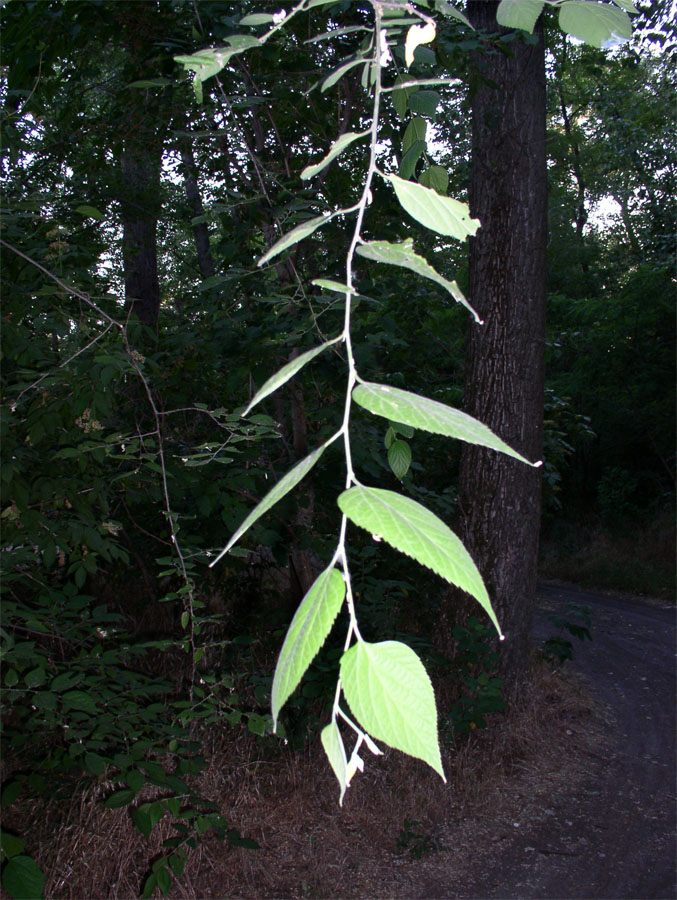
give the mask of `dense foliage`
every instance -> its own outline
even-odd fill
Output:
[[[320,159],[339,134],[365,131],[371,120],[359,68],[339,66],[369,22],[363,3],[321,3],[203,83],[201,104],[175,59],[234,39],[251,4],[230,2],[111,3],[50,1],[10,3],[2,8],[2,484],[2,668],[5,763],[2,803],[10,812],[40,793],[76,793],[83,778],[100,782],[107,806],[130,806],[136,827],[146,835],[167,815],[176,831],[145,881],[146,896],[182,874],[186,851],[208,831],[237,845],[251,846],[192,780],[205,764],[203,738],[208,728],[249,729],[275,754],[286,737],[295,747],[318,732],[330,703],[342,636],[333,635],[291,700],[280,737],[271,736],[270,691],[274,659],[295,608],[334,551],[337,454],[328,449],[295,495],[284,496],[217,568],[208,566],[271,484],[337,430],[343,414],[344,378],[339,350],[329,349],[245,419],[239,415],[266,377],[342,329],[345,296],[313,281],[343,277],[344,220],[334,219],[264,267],[255,265],[280,235],[324,212],[351,206],[362,182],[367,146],[357,140],[311,181],[300,179],[305,166]],[[668,111],[674,107],[674,36],[650,4],[641,10],[637,45],[610,53],[574,45],[553,28],[548,53],[549,275],[545,465],[546,537],[560,541],[604,527],[623,530],[667,516],[674,500],[674,237],[677,149]],[[462,398],[467,314],[449,294],[411,272],[361,257],[356,264],[352,349],[360,372],[456,406]],[[452,196],[464,196],[469,163],[468,92],[480,76],[468,52],[509,53],[514,35],[481,39],[457,18],[441,19],[435,45],[418,47],[413,70],[417,78],[445,78],[407,107],[406,95],[384,106],[379,153],[431,188],[447,170]],[[354,467],[374,486],[400,490],[450,522],[456,515],[458,453],[435,436],[358,412]],[[438,585],[363,534],[353,549],[364,635],[408,638],[431,662]],[[455,663],[437,658],[435,671],[458,684],[458,701],[442,712],[443,736],[456,741],[503,705],[484,626],[473,620],[455,633],[460,653]],[[449,241],[441,250],[402,214],[391,190],[375,182],[369,241],[411,238],[443,277],[466,287],[465,249]],[[5,889],[42,886],[28,835],[16,836],[3,833]]]

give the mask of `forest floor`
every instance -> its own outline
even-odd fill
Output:
[[[476,731],[458,750],[443,750],[447,784],[420,762],[395,752],[368,758],[347,793],[343,807],[338,806],[338,789],[317,741],[303,754],[289,751],[268,754],[256,740],[215,732],[208,748],[210,764],[200,783],[205,795],[217,800],[227,821],[262,846],[257,852],[237,849],[208,838],[192,853],[183,878],[171,885],[170,899],[249,898],[401,900],[615,898],[619,900],[667,900],[675,897],[675,611],[664,603],[579,590],[563,583],[549,582],[541,586],[534,644],[553,635],[552,613],[567,616],[570,603],[590,606],[592,641],[576,642],[574,660],[555,673],[536,656],[528,689],[516,710],[498,716],[488,729]],[[50,827],[36,854],[47,876],[45,897],[74,900],[139,897],[148,864],[149,844],[132,829],[127,810],[104,810],[95,791],[71,809],[40,810]],[[172,830],[163,821],[153,832],[157,852]]]

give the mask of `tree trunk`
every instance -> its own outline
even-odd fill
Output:
[[[181,138],[180,151],[183,169],[184,185],[188,202],[194,219],[204,218],[204,209],[199,189],[197,166],[195,160],[191,138]],[[192,226],[199,270],[202,278],[206,280],[215,274],[215,267],[209,240],[209,234],[206,222],[198,220]]]
[[[466,362],[465,403],[467,411],[491,427],[497,434],[531,461],[540,458],[542,447],[545,333],[547,216],[545,67],[542,22],[538,20],[536,46],[517,39],[492,54],[478,53],[475,60],[484,77],[472,99],[472,168],[470,194],[470,211],[483,225],[470,243],[469,298],[485,324],[471,325]],[[502,454],[468,445],[463,452],[459,479],[464,539],[484,578],[506,638],[501,647],[501,670],[508,682],[513,682],[526,666],[535,597],[540,520],[541,472]],[[469,1],[468,16],[479,31],[497,33],[496,2]]]
[[[165,121],[162,115],[158,115],[157,108],[160,103],[156,96],[137,106],[138,121],[132,123],[124,140],[121,163],[123,181],[120,199],[123,229],[123,252],[126,307],[132,310],[143,324],[152,329],[156,328],[160,304],[160,292],[157,259],[157,224],[161,208],[160,191],[161,164]]]

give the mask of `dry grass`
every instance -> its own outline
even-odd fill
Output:
[[[572,674],[556,675],[535,660],[531,675],[520,691],[521,702],[456,751],[445,751],[446,786],[423,764],[395,752],[366,759],[366,773],[357,776],[340,809],[336,783],[317,741],[305,754],[271,751],[252,737],[229,731],[211,734],[206,743],[209,766],[199,779],[204,795],[218,802],[226,821],[260,843],[262,850],[247,852],[209,838],[191,853],[183,881],[172,883],[171,898],[203,898],[408,898],[421,895],[420,885],[433,878],[466,878],[472,865],[485,865],[521,816],[538,821],[553,794],[573,787],[600,746],[600,715]],[[100,802],[107,785],[97,785],[86,790],[73,790],[69,799],[54,797],[21,812],[21,832],[30,835],[30,847],[47,876],[45,897],[78,900],[139,897],[150,859],[160,853],[162,840],[171,835],[170,823],[164,822],[155,829],[150,844],[134,830],[126,810],[105,811]],[[396,844],[406,818],[420,822],[419,831],[439,848],[420,859]]]

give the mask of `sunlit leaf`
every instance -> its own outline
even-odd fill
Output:
[[[428,22],[423,25],[413,25],[409,28],[405,42],[405,62],[408,68],[412,65],[416,48],[421,45],[429,43],[434,40],[436,33],[436,28],[434,22]]]
[[[82,216],[92,218],[98,221],[102,221],[105,217],[104,214],[94,207],[89,205],[82,205],[77,207],[75,211]]]
[[[274,730],[281,709],[288,698],[293,692],[328,636],[345,597],[346,589],[344,579],[339,571],[332,566],[320,574],[305,596],[294,617],[285,638],[279,657],[273,681],[271,702]]]
[[[387,490],[355,486],[342,493],[338,499],[339,508],[351,521],[373,534],[378,534],[391,545],[475,597],[487,612],[500,633],[500,629],[481,576],[468,552],[459,539],[437,516],[412,499]]]
[[[592,46],[603,49],[613,48],[632,38],[632,24],[627,12],[616,6],[591,0],[566,0],[560,8],[559,23],[562,30]]]
[[[334,720],[321,731],[321,741],[327,757],[340,785],[340,794],[339,803],[342,805],[347,785],[347,762],[345,748],[336,722]]]
[[[496,13],[497,23],[504,27],[514,29],[520,29],[532,33],[538,18],[542,11],[546,0],[501,0]]]
[[[320,287],[326,290],[337,292],[343,294],[349,293],[355,295],[356,291],[346,284],[329,279],[313,279],[312,284]]]
[[[252,27],[260,25],[270,24],[274,22],[274,15],[267,13],[252,13],[241,18],[237,24]]]
[[[392,243],[385,241],[374,241],[358,245],[356,252],[360,255],[375,261],[406,268],[441,285],[452,295],[455,300],[467,308],[473,315],[477,322],[481,322],[480,318],[468,302],[455,281],[449,281],[442,276],[422,257],[415,253],[412,239],[408,239],[399,243]]]
[[[365,60],[362,56],[341,65],[325,79],[323,81],[321,87],[321,92],[324,92],[335,84],[349,71],[353,68],[358,65],[364,64]]]
[[[303,170],[300,176],[302,180],[307,180],[313,177],[321,171],[348,146],[357,140],[367,136],[370,132],[366,131],[359,133],[348,132],[342,135],[333,143],[327,154],[319,163],[308,166]]]
[[[442,197],[433,190],[391,174],[385,177],[392,183],[399,201],[403,208],[414,218],[425,226],[438,233],[463,240],[470,235],[474,235],[480,226],[480,220],[471,218],[467,204],[447,197]]]
[[[443,14],[449,17],[454,18],[471,28],[473,27],[471,23],[463,13],[445,0],[436,0],[436,9]]]
[[[357,385],[353,391],[353,400],[374,414],[409,425],[414,428],[462,440],[468,443],[489,448],[513,457],[528,465],[538,467],[541,463],[531,463],[503,441],[487,426],[467,414],[434,400],[401,389],[379,384],[365,382]]]
[[[419,183],[441,195],[446,195],[449,184],[449,175],[447,169],[441,166],[436,165],[432,165],[422,172],[418,179]]]
[[[289,380],[310,361],[329,347],[341,340],[341,336],[301,354],[289,362],[268,379],[257,392],[241,415],[246,417],[255,406]]]
[[[280,239],[274,244],[270,248],[258,261],[257,265],[261,266],[287,248],[299,242],[313,233],[319,228],[326,224],[334,218],[339,215],[345,214],[349,210],[340,210],[333,213],[326,212],[319,216],[306,221],[298,225]]]
[[[231,548],[250,527],[276,503],[295,487],[315,465],[326,448],[336,436],[319,447],[298,463],[280,480],[246,518],[233,535],[227,545],[210,565],[214,566]]]
[[[437,713],[432,685],[421,661],[413,650],[400,642],[392,641],[373,643],[359,641],[342,656],[340,668],[342,685],[347,702],[360,725],[373,737],[427,763],[446,781],[442,766],[437,731]]]

